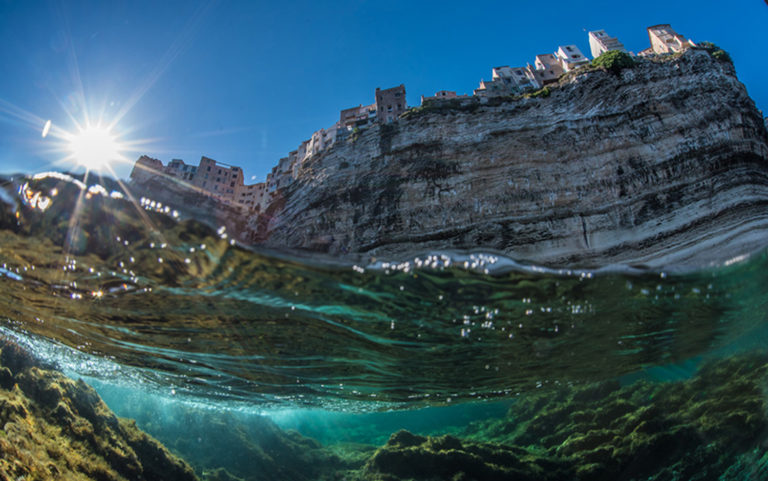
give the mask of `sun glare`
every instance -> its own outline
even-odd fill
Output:
[[[97,126],[88,126],[69,138],[69,149],[73,158],[78,164],[83,166],[90,170],[100,170],[106,167],[113,161],[119,160],[121,156],[119,152],[120,148],[116,139],[108,129]]]

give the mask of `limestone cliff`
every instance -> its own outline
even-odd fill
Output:
[[[682,265],[722,259],[763,246],[768,220],[768,135],[760,114],[737,77],[732,64],[714,59],[705,50],[690,50],[686,54],[652,60],[640,59],[634,67],[616,73],[595,69],[568,75],[542,95],[482,99],[474,98],[445,101],[411,111],[394,123],[374,126],[353,136],[303,164],[296,181],[281,192],[260,219],[256,241],[272,246],[393,257],[443,249],[478,249],[499,251],[513,258],[548,265],[603,265],[610,263],[661,265],[672,263]]]

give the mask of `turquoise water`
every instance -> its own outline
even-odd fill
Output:
[[[551,269],[519,263],[490,252],[426,252],[399,259],[356,258],[347,262],[299,253],[247,249],[232,241],[225,229],[210,228],[186,217],[182,208],[124,196],[118,186],[92,188],[60,175],[6,180],[0,217],[0,296],[3,334],[93,385],[116,413],[130,418],[193,464],[199,475],[213,480],[216,467],[246,479],[441,479],[463,473],[464,479],[512,479],[500,459],[491,462],[473,442],[526,450],[530,479],[544,479],[541,468],[557,479],[679,479],[694,466],[707,479],[749,479],[762,464],[766,403],[760,393],[736,405],[745,385],[765,388],[766,315],[768,263],[767,252],[746,256],[734,251],[732,261],[695,270],[649,270],[636,266],[595,266],[579,269]],[[450,434],[463,442],[463,449],[498,471],[457,468],[446,474],[403,470],[393,453],[375,451],[400,429],[426,436]],[[642,471],[626,460],[650,451],[666,432],[687,450]],[[464,453],[455,446],[444,449],[400,437],[389,443],[412,450]],[[708,422],[711,416],[724,419],[746,416],[749,429]],[[284,471],[301,452],[308,455],[307,468]],[[691,414],[684,418],[664,411],[666,405]],[[209,455],[222,447],[239,456]],[[680,401],[675,394],[701,392]],[[560,464],[548,471],[541,460]],[[680,434],[682,424],[698,434]],[[606,418],[599,414],[610,408],[618,411]],[[585,411],[597,413],[584,425]]]

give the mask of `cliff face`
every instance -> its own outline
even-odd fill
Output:
[[[602,265],[609,263],[661,265],[721,260],[759,246],[768,224],[768,137],[762,118],[730,64],[711,58],[706,51],[692,50],[680,56],[659,61],[641,60],[635,67],[614,73],[598,70],[567,76],[545,97],[452,100],[411,112],[395,123],[371,127],[305,163],[293,185],[282,191],[259,221],[258,240],[269,246],[285,246],[339,253],[360,253],[393,257],[444,249],[480,249],[500,251],[513,258],[548,265]]]

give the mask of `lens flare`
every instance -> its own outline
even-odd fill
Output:
[[[41,136],[42,134],[42,138],[48,137],[47,136],[52,126],[52,122],[51,120],[47,120],[45,124]]]
[[[69,149],[73,158],[78,164],[83,166],[90,170],[100,170],[108,166],[111,162],[121,159],[120,147],[115,137],[108,129],[98,126],[89,126],[69,137]]]

